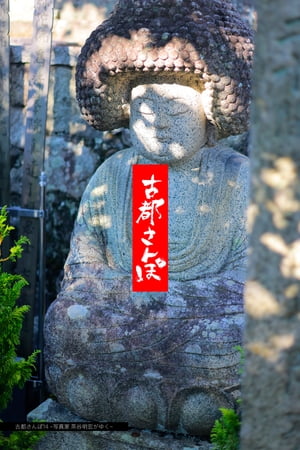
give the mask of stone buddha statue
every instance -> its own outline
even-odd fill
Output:
[[[248,192],[248,157],[217,143],[218,137],[242,132],[246,128],[249,97],[249,75],[252,47],[250,33],[228,2],[182,1],[150,1],[151,8],[136,0],[118,2],[112,16],[92,33],[79,56],[77,75],[77,94],[83,115],[95,128],[102,129],[129,124],[132,146],[109,157],[96,171],[84,192],[74,229],[61,292],[48,310],[45,321],[45,352],[46,374],[49,387],[60,403],[83,418],[102,421],[126,421],[133,427],[172,431],[207,436],[221,407],[233,406],[237,394],[239,355],[234,347],[242,343],[243,315],[243,289],[247,243],[245,220]],[[132,212],[132,164],[169,164],[169,292],[131,292]],[[203,36],[211,43],[206,47]]]

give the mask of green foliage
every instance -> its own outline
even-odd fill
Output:
[[[35,445],[46,433],[45,431],[14,431],[8,436],[4,436],[0,433],[0,448],[7,450],[29,450],[33,449]]]
[[[238,372],[241,376],[244,372],[245,360],[245,348],[240,345],[238,345],[234,347],[234,350],[238,351],[240,354],[240,367]]]
[[[14,262],[22,256],[23,246],[30,243],[28,238],[24,236],[20,237],[9,250],[9,254],[5,257],[2,256],[1,246],[5,238],[9,236],[11,231],[15,228],[7,223],[7,216],[8,214],[5,205],[0,212],[0,264],[6,261],[10,261]]]
[[[241,422],[239,417],[237,413],[232,409],[220,408],[222,415],[220,419],[216,420],[211,432],[211,441],[213,444],[213,450],[237,450],[239,447],[239,435]]]
[[[241,424],[240,418],[238,414],[235,410],[231,409],[224,408],[220,408],[221,413],[222,415],[220,419],[216,420],[214,425],[211,431],[211,441],[214,445],[213,450],[237,450],[239,447],[239,436]],[[239,345],[234,347],[234,351],[235,350],[240,353],[240,363],[239,374],[242,374],[244,371],[245,357],[245,348]],[[241,398],[236,402],[241,404]]]
[[[7,223],[7,211],[4,206],[0,211],[0,411],[6,408],[11,398],[14,387],[22,388],[27,380],[30,379],[37,355],[40,351],[38,350],[34,352],[27,358],[17,358],[16,348],[20,343],[20,336],[25,313],[29,311],[29,306],[25,305],[21,306],[17,306],[17,301],[19,298],[23,287],[29,283],[20,275],[14,275],[3,271],[2,264],[6,261],[14,261],[22,255],[24,245],[30,241],[25,237],[21,236],[10,249],[7,256],[2,256],[2,245],[5,238],[9,237],[10,233],[14,228]],[[33,444],[41,437],[41,432],[13,432],[7,438],[0,433],[0,448],[11,449],[30,449]]]

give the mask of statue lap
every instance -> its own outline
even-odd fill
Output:
[[[190,270],[170,269],[169,291],[165,293],[131,293],[130,254],[131,242],[125,242],[131,225],[129,220],[124,230],[124,216],[131,210],[115,209],[122,194],[124,202],[130,195],[130,169],[121,177],[115,177],[128,160],[139,163],[139,157],[131,149],[108,159],[93,177],[83,197],[73,235],[70,253],[65,268],[65,277],[61,292],[48,311],[45,323],[45,341],[46,375],[50,389],[64,406],[86,419],[104,421],[128,421],[130,426],[141,428],[162,429],[207,436],[219,413],[217,408],[233,406],[235,396],[228,392],[239,383],[239,354],[234,347],[242,343],[243,319],[243,285],[246,239],[244,228],[244,212],[246,207],[248,159],[230,149],[213,151],[209,149],[202,152],[200,168],[207,165],[218,170],[223,166],[222,179],[227,181],[221,191],[218,183],[202,194],[202,204],[207,205],[206,195],[215,197],[210,200],[216,220],[218,203],[223,225],[219,239],[207,241],[214,228],[210,230],[202,214],[196,219],[203,222],[203,243],[198,237],[199,251],[190,257]],[[203,267],[203,274],[195,279],[194,266],[200,274]],[[213,257],[207,258],[207,244]]]

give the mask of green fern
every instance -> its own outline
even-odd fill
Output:
[[[29,243],[28,238],[21,236],[9,250],[8,255],[2,255],[2,245],[5,238],[9,237],[10,233],[15,228],[7,223],[7,211],[5,206],[0,211],[0,411],[6,408],[11,399],[14,387],[23,388],[26,381],[30,379],[33,370],[35,366],[36,357],[40,350],[37,350],[26,358],[18,358],[16,350],[20,342],[21,331],[25,314],[30,310],[29,305],[17,306],[17,302],[24,286],[28,284],[26,280],[20,275],[11,274],[3,271],[2,266],[4,262],[9,261],[14,262],[22,256],[23,249],[25,244]],[[0,432],[0,448],[11,450],[29,450],[42,437],[43,433],[39,431],[24,431],[20,432],[12,432],[9,436],[5,436]]]
[[[16,303],[20,295],[22,289],[27,283],[25,279],[19,275],[13,275],[2,271],[0,264],[0,394],[0,410],[5,409],[12,396],[12,391],[15,386],[22,388],[27,380],[30,378],[36,357],[39,351],[36,351],[26,359],[17,359],[16,349],[20,342],[20,336],[25,313],[29,311],[29,305],[17,306]]]
[[[8,224],[8,215],[6,205],[0,209],[0,263],[8,261],[16,262],[15,261],[22,256],[23,250],[25,244],[29,244],[30,242],[28,238],[24,236],[20,236],[19,238],[9,250],[9,254],[5,256],[2,255],[1,247],[3,242],[5,238],[7,238],[14,229],[14,227]]]
[[[213,450],[237,450],[239,447],[239,435],[241,422],[239,417],[237,413],[232,409],[220,408],[222,415],[220,419],[216,420],[211,432],[211,441],[213,444]]]
[[[31,450],[35,448],[35,446],[41,438],[45,436],[46,432],[44,431],[13,431],[9,436],[5,436],[0,433],[0,448],[7,450]]]

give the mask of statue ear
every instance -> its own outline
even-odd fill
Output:
[[[206,132],[207,138],[206,144],[208,147],[212,147],[215,146],[218,139],[217,138],[217,130],[214,124],[207,120],[206,128]]]
[[[123,117],[127,119],[129,119],[130,115],[130,103],[125,103],[121,106],[123,113]]]

